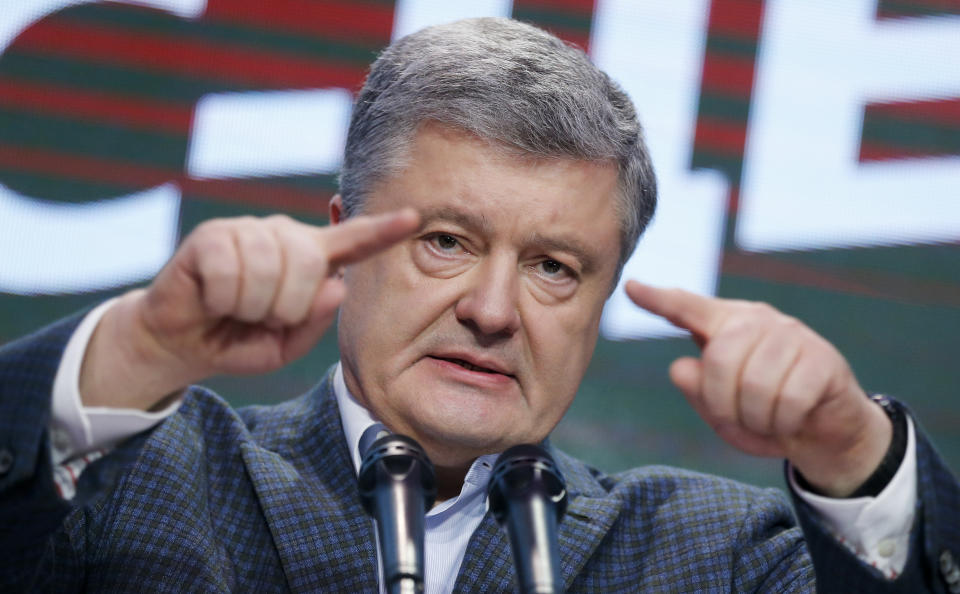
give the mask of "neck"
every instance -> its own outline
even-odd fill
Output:
[[[453,498],[457,497],[461,492],[466,475],[470,466],[469,464],[465,466],[434,466],[436,478],[437,490],[437,503]]]

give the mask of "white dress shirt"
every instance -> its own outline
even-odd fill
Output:
[[[79,373],[86,347],[97,324],[112,302],[106,302],[89,313],[69,340],[55,378],[50,429],[56,487],[65,499],[72,498],[76,481],[85,466],[121,440],[151,427],[176,411],[180,400],[159,412],[83,406],[79,392]],[[792,472],[788,473],[791,487],[821,516],[837,538],[863,561],[874,566],[891,580],[901,572],[908,556],[909,536],[915,508],[917,481],[915,436],[912,420],[908,419],[908,442],[903,462],[892,480],[878,496],[843,499],[823,497],[804,490],[796,483]],[[470,537],[487,510],[485,490],[497,454],[479,457],[470,467],[459,495],[435,505],[426,516],[425,535],[426,593],[452,591]],[[361,457],[358,444],[365,430],[377,422],[351,395],[344,382],[341,367],[338,363],[334,378],[334,390],[355,470],[359,472]]]
[[[439,502],[426,514],[424,547],[425,563],[425,590],[427,594],[449,592],[454,584],[470,538],[486,512],[486,487],[498,454],[492,454],[478,457],[470,467],[459,495],[455,498]],[[360,450],[360,440],[366,430],[379,423],[357,402],[349,391],[343,379],[342,366],[338,363],[334,377],[334,389],[346,438],[353,460],[355,470],[358,475],[362,458]],[[385,593],[381,565],[378,580],[381,593]]]

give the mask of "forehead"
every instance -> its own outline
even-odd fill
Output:
[[[591,161],[568,158],[533,157],[482,139],[470,133],[437,124],[426,124],[419,129],[409,146],[400,170],[376,187],[367,205],[371,211],[382,211],[407,206],[417,207],[426,220],[446,219],[484,233],[507,232],[527,236],[546,243],[560,239],[583,242],[601,259],[617,259],[619,252],[619,225],[616,203],[618,193],[616,164],[612,161]]]

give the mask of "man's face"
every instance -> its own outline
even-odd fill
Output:
[[[421,214],[423,227],[414,237],[345,270],[347,297],[340,312],[339,341],[347,386],[360,402],[392,430],[416,438],[439,466],[459,466],[482,454],[496,452],[519,443],[539,442],[552,430],[571,403],[593,352],[602,308],[615,274],[619,249],[619,227],[615,207],[617,173],[614,164],[566,160],[532,160],[509,156],[468,134],[435,125],[425,125],[414,140],[406,167],[369,196],[365,209],[369,215],[411,206]]]

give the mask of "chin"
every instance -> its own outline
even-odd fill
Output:
[[[451,382],[436,381],[433,377],[417,378],[415,382],[405,381],[391,401],[398,405],[394,410],[403,421],[397,425],[407,427],[413,437],[425,447],[435,464],[447,465],[473,459],[481,455],[500,452],[517,443],[531,443],[524,436],[538,433],[536,423],[532,422],[530,410],[518,386],[498,394]]]
[[[423,437],[422,444],[428,451],[429,456],[435,464],[443,466],[455,466],[471,461],[480,455],[498,453],[516,442],[499,430],[460,423],[452,424],[448,423],[441,425],[433,425],[418,428],[418,433]]]

